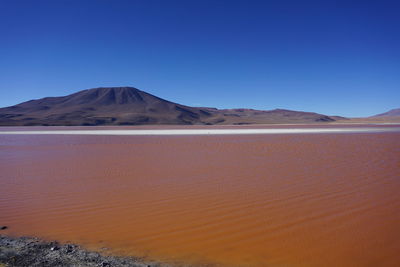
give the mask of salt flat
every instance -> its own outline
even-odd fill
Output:
[[[62,130],[41,130],[25,131],[27,130],[19,131],[0,131],[0,134],[7,135],[39,135],[37,134],[44,135],[99,135],[236,135],[259,134],[298,134],[307,133],[305,134],[314,133],[364,133],[368,132],[372,133],[383,132],[396,132],[400,131],[400,128],[388,127],[362,127],[358,128],[288,128],[266,129],[187,129],[156,129],[144,130],[140,129],[134,130]]]

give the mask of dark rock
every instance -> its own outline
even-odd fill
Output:
[[[164,266],[170,266],[167,265],[149,262],[139,258],[127,257],[104,256],[97,252],[89,251],[85,250],[74,244],[68,244],[62,245],[57,242],[48,242],[35,238],[22,237],[18,238],[12,238],[4,235],[0,235],[0,263],[6,266],[22,266],[45,267],[73,266],[80,267],[97,267],[101,266],[108,267],[114,266],[129,267]]]
[[[9,228],[6,226],[2,226],[1,225],[0,230],[5,230]]]
[[[67,249],[66,252],[69,253],[73,252],[74,250],[74,246],[70,245],[67,245]]]

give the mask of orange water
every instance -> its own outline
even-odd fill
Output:
[[[9,229],[1,232],[13,235],[29,235],[78,243],[91,249],[110,248],[109,252],[116,254],[143,256],[162,261],[195,264],[209,263],[230,266],[400,266],[400,133],[373,133],[369,134],[317,134],[226,136],[74,136],[6,135],[0,136],[0,225],[8,225]]]

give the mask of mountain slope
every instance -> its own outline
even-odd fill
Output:
[[[378,114],[371,117],[376,117],[391,116],[400,116],[400,108],[396,108],[398,109],[393,109],[387,112],[379,114]]]
[[[132,87],[111,87],[109,88],[97,88],[84,90],[70,95],[59,97],[48,97],[36,100],[32,100],[13,106],[0,109],[0,125],[119,125],[164,124],[241,124],[264,123],[300,123],[327,122],[336,121],[331,117],[315,113],[294,111],[279,109],[268,111],[264,111],[248,109],[228,109],[220,110],[213,108],[190,107],[168,101]]]

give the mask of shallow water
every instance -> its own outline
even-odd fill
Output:
[[[34,235],[44,238],[75,242],[92,249],[110,248],[109,253],[144,256],[163,261],[197,264],[210,263],[233,266],[399,266],[400,259],[400,132],[380,133],[199,136],[140,136],[0,135],[0,224],[9,226],[6,234],[23,235]]]

